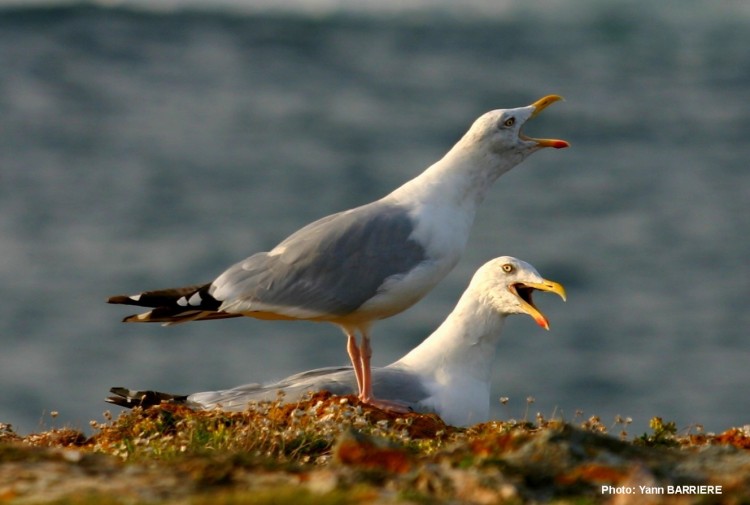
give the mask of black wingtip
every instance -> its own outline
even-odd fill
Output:
[[[187,395],[178,395],[153,391],[136,391],[121,387],[112,387],[109,392],[113,394],[105,398],[105,402],[131,409],[137,407],[147,408],[153,406],[157,406],[164,402],[174,404],[184,404],[187,399]]]
[[[123,318],[121,322],[127,323],[132,322],[143,322],[143,320],[138,317],[140,315],[136,314],[132,314]]]

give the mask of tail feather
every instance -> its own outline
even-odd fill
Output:
[[[146,408],[156,405],[159,405],[164,402],[172,404],[184,405],[187,400],[187,395],[179,395],[159,392],[157,391],[142,391],[132,390],[122,387],[114,387],[109,390],[112,395],[107,397],[105,401],[122,407],[129,408],[139,407]]]
[[[239,317],[240,315],[220,311],[221,302],[217,300],[209,293],[210,283],[179,288],[149,291],[130,296],[124,295],[113,296],[108,299],[107,303],[139,306],[153,309],[144,313],[131,315],[123,319],[124,322],[159,322],[167,325],[197,320],[203,320]]]

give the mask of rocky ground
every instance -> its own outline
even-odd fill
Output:
[[[445,425],[436,415],[393,415],[359,404],[354,397],[340,398],[321,393],[300,404],[284,405],[280,402],[251,406],[246,413],[196,412],[174,405],[140,408],[92,424],[95,434],[89,437],[73,429],[55,429],[22,437],[6,425],[0,425],[0,503],[106,504],[225,504],[462,503],[473,504],[518,503],[675,503],[738,504],[750,502],[750,427],[730,429],[721,434],[679,433],[673,424],[654,417],[650,433],[631,437],[624,419],[607,428],[595,417],[567,423],[557,420],[492,422],[461,429]],[[606,433],[616,427],[616,435]]]

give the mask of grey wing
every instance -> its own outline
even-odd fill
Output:
[[[345,395],[356,394],[358,390],[352,367],[328,367],[314,370],[294,375],[275,383],[265,385],[257,384],[249,384],[226,390],[196,393],[187,397],[188,404],[205,409],[220,408],[227,411],[243,411],[250,402],[274,401],[279,399],[279,392],[283,393],[282,402],[289,403],[300,401],[310,392],[327,391],[337,395]],[[378,398],[399,401],[409,406],[415,411],[424,412],[425,408],[420,404],[431,396],[428,386],[419,375],[397,367],[380,367],[373,369],[373,392]]]
[[[294,402],[302,400],[308,393],[317,391],[326,390],[339,395],[356,394],[357,390],[356,380],[351,367],[329,367],[309,371],[291,376],[274,383],[264,384],[253,383],[225,390],[196,393],[188,396],[188,402],[205,409],[218,408],[229,411],[243,411],[250,402],[274,401],[279,399],[279,394],[283,393],[283,402]]]
[[[221,310],[232,313],[260,311],[286,315],[295,318],[310,318],[345,315],[351,313],[376,294],[385,281],[393,276],[404,275],[422,262],[429,260],[422,244],[410,237],[415,228],[412,219],[404,207],[376,202],[352,210],[332,215],[314,222],[293,234],[271,251],[254,255],[234,265],[213,282],[210,291],[211,295],[222,302]]]
[[[373,394],[378,398],[397,401],[405,404],[417,412],[434,412],[431,408],[426,407],[426,403],[433,394],[430,385],[425,378],[415,373],[396,366],[388,366],[373,369]]]

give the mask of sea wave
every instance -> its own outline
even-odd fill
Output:
[[[649,0],[621,0],[606,2],[595,0],[550,1],[544,0],[467,0],[460,2],[449,0],[370,0],[356,1],[334,0],[87,0],[0,0],[0,11],[18,10],[74,8],[89,7],[131,10],[152,13],[167,14],[185,12],[209,12],[236,15],[280,14],[313,17],[326,17],[342,15],[360,17],[381,17],[423,21],[439,18],[449,18],[453,21],[510,19],[531,16],[541,19],[553,19],[559,22],[579,22],[613,13],[637,13],[647,9],[650,17],[685,23],[715,19],[732,19],[739,21],[750,19],[750,3],[743,0],[667,0],[656,2]]]

